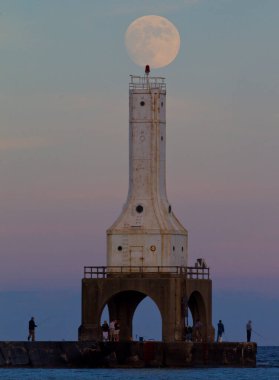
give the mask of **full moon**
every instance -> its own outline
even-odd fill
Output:
[[[178,31],[174,25],[167,19],[163,17],[154,15],[148,15],[136,19],[130,24],[125,34],[125,42],[128,53],[131,59],[137,64],[143,67],[148,64],[152,68],[158,68],[166,66],[172,62],[176,57],[179,51],[180,45],[180,36]]]

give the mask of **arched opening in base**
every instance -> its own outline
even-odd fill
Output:
[[[191,295],[188,302],[188,312],[190,311],[192,318],[192,324],[193,328],[192,335],[192,340],[197,342],[206,341],[207,341],[207,321],[206,310],[204,300],[202,296],[198,291],[194,291]]]
[[[99,319],[99,326],[101,326],[105,320],[109,323],[116,320],[120,327],[119,340],[162,340],[162,320],[160,312],[157,306],[153,300],[145,294],[137,291],[123,291],[112,296],[103,307]]]
[[[159,310],[156,304],[150,297],[145,297],[140,303],[137,307],[134,314],[132,324],[133,340],[149,340],[162,341],[162,318]]]

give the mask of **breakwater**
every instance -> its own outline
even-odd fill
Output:
[[[174,342],[170,343],[150,341],[142,342],[110,342],[106,343],[100,342],[62,342],[0,342],[0,367],[64,368],[126,368],[164,367],[169,368],[180,367],[184,368],[203,367],[252,367],[256,366],[256,359],[257,347],[256,343],[208,343]]]

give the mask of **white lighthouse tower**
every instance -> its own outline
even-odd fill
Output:
[[[187,266],[188,252],[187,242],[188,238],[188,232],[177,219],[167,198],[166,189],[166,85],[163,77],[149,77],[149,66],[146,66],[145,76],[131,76],[129,87],[129,187],[128,196],[121,214],[112,226],[107,231],[107,266],[114,266],[147,267],[154,266]]]

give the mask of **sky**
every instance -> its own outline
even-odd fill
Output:
[[[141,16],[154,14],[168,18],[179,30],[181,41],[180,53],[169,66],[150,71],[152,75],[165,77],[167,86],[167,193],[174,212],[189,232],[189,266],[199,257],[204,257],[210,268],[214,295],[214,325],[221,318],[231,331],[230,337],[239,340],[248,319],[253,319],[260,344],[279,344],[279,336],[273,336],[279,317],[279,232],[279,171],[279,97],[278,0],[110,0],[104,1],[82,0],[0,0],[0,261],[0,295],[2,311],[0,315],[0,339],[24,339],[26,322],[33,313],[47,325],[41,337],[75,339],[80,318],[80,289],[84,265],[106,265],[106,231],[120,213],[128,192],[128,93],[129,75],[143,75],[143,69],[132,62],[126,51],[124,40],[125,32],[131,22]],[[72,315],[65,331],[62,320]]]

